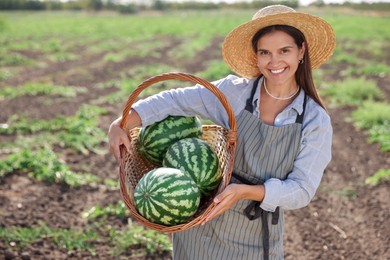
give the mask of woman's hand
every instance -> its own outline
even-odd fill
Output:
[[[235,205],[238,201],[243,199],[250,200],[262,201],[264,197],[265,190],[263,185],[253,185],[237,184],[233,183],[228,185],[220,194],[215,197],[213,202],[217,205],[209,214],[201,224],[203,225],[207,222],[221,214]]]
[[[120,155],[120,146],[123,145],[125,146],[127,150],[130,150],[130,141],[126,133],[121,127],[120,125],[121,119],[116,119],[118,120],[113,121],[109,128],[108,135],[109,142],[108,140],[109,148],[110,152],[114,155],[115,159],[119,162],[121,158]]]
[[[119,162],[121,158],[120,155],[120,145],[124,145],[129,152],[130,148],[130,145],[131,147],[130,141],[124,129],[122,129],[121,124],[122,118],[120,117],[111,123],[110,128],[109,126],[108,136],[109,142],[108,140],[109,149],[113,154],[118,162]],[[131,129],[141,125],[141,119],[138,114],[135,110],[131,110],[128,116],[127,124],[124,128]]]

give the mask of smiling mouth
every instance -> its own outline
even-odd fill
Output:
[[[284,68],[277,70],[270,70],[272,74],[277,74],[281,73],[286,69]]]

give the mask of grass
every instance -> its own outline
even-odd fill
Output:
[[[233,74],[233,73],[227,65],[222,61],[211,61],[208,65],[206,70],[203,71],[197,74],[200,77],[205,79],[209,81],[214,81],[224,77],[229,74]]]
[[[380,62],[372,64],[366,64],[363,60],[360,65],[361,66],[352,66],[347,69],[347,70],[343,71],[343,75],[348,76],[355,76],[359,75],[372,76],[377,76],[382,78],[388,75],[390,75],[390,66],[389,66],[384,62]]]
[[[91,230],[84,230],[76,231],[60,229],[56,230],[51,229],[44,225],[37,227],[11,227],[7,228],[3,227],[0,227],[0,235],[1,241],[3,241],[8,245],[12,244],[19,248],[24,248],[25,246],[41,240],[49,240],[57,246],[65,249],[69,251],[74,250],[86,250],[90,251],[93,256],[95,254],[94,249],[91,241],[98,239],[98,232]]]
[[[178,71],[178,69],[167,65],[159,64],[152,64],[150,65],[141,65],[130,69],[125,73],[121,79],[113,80],[100,84],[99,85],[100,88],[113,87],[117,87],[119,90],[113,93],[99,99],[94,102],[101,103],[107,102],[113,104],[119,102],[123,102],[124,105],[128,97],[132,92],[137,87],[147,79],[153,76],[168,72]],[[182,86],[181,84],[173,85],[166,80],[164,86],[158,83],[150,86],[145,89],[141,92],[140,97],[145,97],[159,92],[166,89],[170,88],[170,86],[175,87]]]
[[[145,42],[140,43],[134,42],[125,42],[119,43],[117,48],[111,47],[105,55],[104,60],[108,62],[120,62],[125,60],[131,57],[132,58],[138,57],[145,58],[160,58],[161,54],[159,50],[162,48],[167,48],[169,43],[167,40],[170,38],[165,38],[167,39],[162,39],[158,41],[151,39]]]
[[[18,87],[8,87],[0,88],[0,100],[5,99],[12,99],[21,96],[53,95],[65,97],[73,97],[77,95],[75,94],[81,93],[85,93],[86,89],[81,87],[67,86],[58,86],[47,83],[40,83],[30,82]]]
[[[70,117],[58,116],[51,120],[45,120],[25,118],[11,117],[8,122],[0,126],[0,134],[32,134],[44,132],[40,135],[21,137],[17,145],[23,147],[32,147],[37,146],[34,144],[43,144],[58,145],[62,147],[68,147],[73,149],[86,155],[90,153],[90,151],[97,153],[101,153],[100,148],[101,145],[106,142],[106,134],[98,126],[100,116],[106,112],[104,109],[96,106],[88,105],[83,105],[75,115]],[[9,147],[14,145],[5,145]]]
[[[366,184],[369,185],[375,186],[381,183],[387,182],[390,181],[390,169],[381,169],[373,175],[367,178],[365,181]]]
[[[384,95],[373,80],[368,80],[363,76],[359,78],[348,78],[344,80],[330,83],[324,88],[320,89],[321,93],[327,96],[331,103],[339,105],[352,105],[357,107],[352,113],[352,118],[356,126],[361,129],[367,130],[369,136],[368,141],[378,143],[382,152],[390,152],[390,105],[385,102],[375,102],[378,100],[384,100]],[[382,77],[381,73],[376,75]],[[366,67],[367,71],[370,67]],[[376,70],[377,72],[381,70]]]
[[[370,41],[378,41],[385,42],[390,39],[390,27],[385,25],[388,23],[388,17],[384,16],[373,16],[357,14],[347,14],[333,13],[332,15],[328,14],[322,15],[332,26],[336,34],[337,40],[341,41],[345,39],[350,40],[358,41],[362,39],[370,39]]]
[[[8,70],[0,70],[0,82],[4,80],[6,80],[12,77],[12,73]]]
[[[167,251],[171,251],[172,247],[170,239],[164,234],[153,230],[147,229],[137,224],[130,223],[129,227],[124,231],[118,231],[115,229],[110,229],[109,232],[112,243],[115,245],[112,249],[111,252],[112,255],[118,255],[132,247],[136,245],[141,247],[143,252],[140,253],[140,257],[147,254],[152,255],[156,252]]]
[[[110,252],[112,256],[118,256],[130,247],[136,247],[143,248],[139,253],[139,257],[152,256],[153,254],[171,250],[171,242],[167,236],[156,231],[146,229],[138,224],[131,224],[128,228],[123,231],[119,231],[106,226],[101,227],[95,226],[81,230],[51,229],[41,222],[38,227],[0,227],[0,240],[5,246],[9,247],[13,246],[22,249],[27,246],[43,240],[52,242],[56,246],[64,248],[68,251],[89,251],[92,256],[96,254],[95,244],[105,240],[111,244],[111,248]]]
[[[73,53],[69,52],[55,52],[57,53],[50,54],[49,57],[50,60],[55,61],[62,62],[76,60],[80,57],[79,56]]]
[[[39,181],[42,181],[50,183],[62,183],[72,187],[77,187],[88,184],[90,185],[101,182],[100,178],[92,174],[84,173],[76,173],[70,170],[70,168],[62,161],[58,157],[50,148],[41,148],[36,150],[24,149],[18,151],[8,156],[0,162],[0,178],[2,178],[8,174],[15,172],[24,172]]]
[[[384,152],[390,152],[390,121],[387,121],[382,124],[374,125],[369,129],[369,141],[372,142],[379,143],[380,145],[380,149]]]
[[[90,221],[92,221],[100,217],[114,216],[120,218],[118,219],[125,220],[128,216],[129,218],[129,212],[127,208],[124,203],[121,201],[116,204],[106,205],[108,206],[102,207],[98,206],[98,205],[86,210],[82,213],[82,217],[87,219]]]
[[[352,112],[352,117],[354,121],[356,126],[361,129],[368,130],[369,137],[369,141],[379,143],[381,151],[388,152],[390,151],[390,104],[383,102],[366,102],[356,110]]]
[[[0,66],[7,66],[26,65],[34,63],[29,59],[20,54],[11,52],[5,53],[0,52]]]
[[[356,110],[352,112],[352,117],[356,123],[357,127],[364,129],[369,129],[375,125],[382,125],[390,122],[390,104],[383,102],[364,102],[363,105]]]
[[[333,83],[329,83],[327,87],[321,90],[322,94],[326,95],[332,103],[340,105],[358,105],[365,101],[369,100],[373,101],[383,99],[383,94],[376,84],[376,82],[372,80],[367,80],[364,76],[359,78],[348,78],[341,81],[337,81]]]
[[[44,50],[52,46],[59,49],[60,43],[54,39],[61,39],[61,41],[75,39],[83,39],[86,46],[91,42],[107,39],[126,39],[137,40],[146,39],[160,35],[187,37],[192,36],[193,40],[187,43],[194,47],[203,46],[209,43],[210,38],[214,35],[224,35],[230,31],[236,25],[246,20],[251,17],[252,11],[248,10],[238,11],[213,12],[189,11],[167,13],[160,15],[97,15],[80,12],[39,12],[40,19],[36,19],[36,16],[25,12],[2,13],[3,20],[7,23],[7,26],[0,35],[0,41],[4,47],[11,48],[13,40],[18,39],[31,39],[28,46],[35,49]],[[46,39],[52,39],[49,43],[36,45],[33,40]],[[164,22],[160,22],[163,17]]]
[[[352,54],[348,52],[347,48],[344,43],[342,46],[343,47],[337,46],[331,58],[331,62],[335,64],[339,64],[346,63],[350,65],[348,66],[354,65],[358,65],[362,62],[361,61],[356,55],[350,55]]]

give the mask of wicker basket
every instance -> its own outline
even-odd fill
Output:
[[[131,94],[123,111],[123,119],[121,125],[123,129],[127,122],[127,115],[130,111],[133,104],[140,93],[146,88],[156,83],[167,80],[182,80],[200,84],[210,90],[222,103],[229,117],[230,129],[215,125],[203,125],[203,139],[210,144],[218,156],[222,171],[223,178],[220,185],[214,194],[202,200],[199,208],[196,214],[185,223],[172,226],[166,226],[150,222],[137,212],[133,199],[134,190],[141,177],[149,171],[158,167],[141,157],[136,148],[137,136],[140,128],[136,128],[129,130],[125,129],[128,133],[129,138],[131,142],[131,148],[129,152],[122,145],[121,150],[120,173],[120,189],[123,200],[127,207],[138,221],[145,226],[151,229],[166,233],[171,233],[185,230],[200,224],[215,206],[213,202],[213,197],[221,192],[229,183],[233,167],[233,162],[237,136],[236,120],[230,105],[222,92],[209,82],[190,74],[180,73],[166,73],[149,78],[138,86]]]

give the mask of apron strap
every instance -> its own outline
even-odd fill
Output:
[[[303,105],[303,110],[301,114],[299,115],[297,115],[296,122],[297,123],[302,124],[303,122],[303,120],[305,112],[306,107],[307,99],[306,93],[305,93]]]
[[[251,221],[257,219],[261,217],[262,221],[263,237],[264,260],[269,260],[269,236],[270,238],[268,223],[268,213],[272,213],[272,225],[277,225],[279,218],[279,207],[276,208],[275,212],[271,212],[263,210],[260,206],[260,201],[251,201],[248,206],[244,209],[244,213],[247,218]],[[243,177],[233,172],[232,175],[233,177],[242,183],[249,185],[256,185]],[[263,182],[258,183],[262,184]],[[251,213],[254,212],[254,214]]]
[[[246,110],[251,113],[253,113],[253,100],[258,84],[259,81],[261,77],[260,75],[254,82],[253,85],[251,92],[251,93],[250,97],[246,100],[246,104],[245,109]]]
[[[263,226],[262,224],[263,230],[263,238],[264,260],[269,260],[269,236],[270,238],[268,223],[268,215],[266,211],[262,211],[262,220]]]

